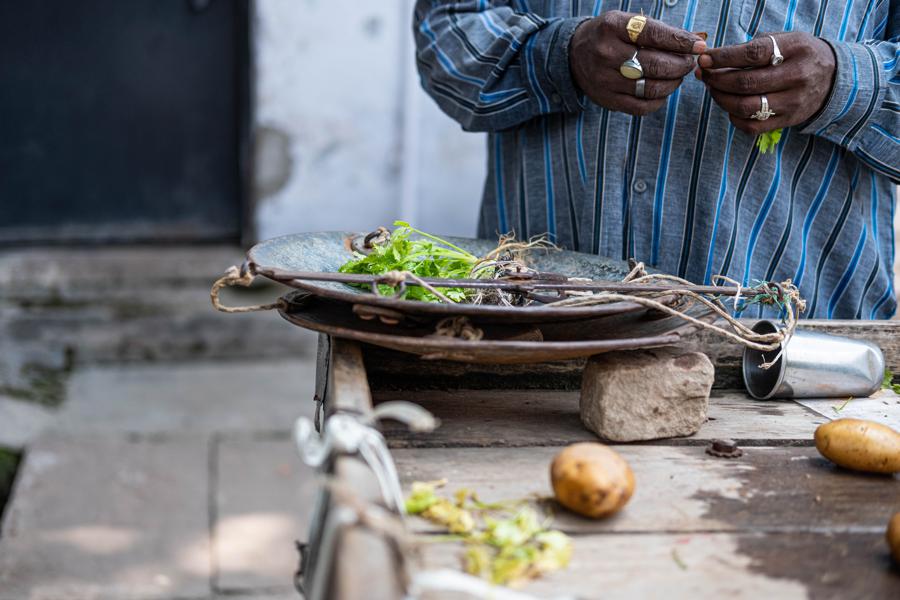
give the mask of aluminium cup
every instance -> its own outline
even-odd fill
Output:
[[[762,370],[761,364],[774,359],[778,351],[762,352],[747,347],[743,354],[743,377],[745,386],[752,397],[762,400],[776,398],[868,397],[881,387],[885,366],[884,357],[879,347],[870,342],[833,335],[797,329],[791,336],[783,353],[771,367]],[[778,330],[774,322],[762,319],[752,328],[755,333],[773,333]]]

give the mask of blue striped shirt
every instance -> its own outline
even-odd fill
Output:
[[[511,231],[522,237],[545,233],[563,247],[614,257],[633,257],[696,282],[709,282],[712,275],[723,274],[744,282],[793,279],[808,302],[807,318],[890,318],[897,308],[893,285],[893,183],[900,181],[900,46],[900,2],[885,0],[639,0],[476,0],[462,1],[418,0],[415,13],[418,68],[426,91],[466,130],[488,132],[489,166],[478,233],[484,237]],[[609,111],[586,100],[575,87],[568,69],[568,43],[581,20],[611,9],[640,12],[691,31],[708,31],[710,47],[741,43],[767,31],[804,30],[829,41],[836,54],[835,84],[823,110],[807,125],[786,130],[775,153],[759,154],[752,136],[735,129],[698,80],[690,76],[659,111],[641,118]]]

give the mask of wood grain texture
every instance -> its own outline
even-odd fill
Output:
[[[447,361],[423,361],[406,354],[365,347],[366,363],[369,369],[373,389],[447,389],[474,388],[497,389],[509,388],[564,389],[579,389],[581,381],[581,374],[585,361],[579,360],[519,366],[453,364]],[[900,374],[900,321],[832,321],[808,320],[801,323],[801,328],[872,341],[882,349],[889,369]],[[715,387],[721,389],[742,389],[741,366],[742,347],[709,333],[701,332],[685,338],[684,347],[707,354],[716,366]],[[754,320],[746,320],[749,325]]]
[[[575,392],[530,390],[460,390],[441,392],[377,392],[375,402],[401,399],[418,403],[441,419],[441,427],[429,434],[415,434],[398,425],[386,424],[383,430],[393,448],[412,447],[559,446],[578,441],[597,441],[597,437],[582,425],[579,414],[579,393]],[[709,419],[695,435],[684,438],[672,438],[656,442],[669,445],[704,445],[715,438],[732,438],[745,445],[768,445],[772,444],[811,445],[814,429],[828,419],[791,401],[755,401],[742,392],[727,392],[714,390],[709,405]]]
[[[891,566],[882,533],[825,533],[732,534],[726,533],[589,535],[575,537],[573,558],[567,569],[552,573],[527,585],[522,591],[546,598],[574,597],[578,598],[633,599],[644,598],[733,600],[766,598],[779,599],[890,599],[900,597],[900,569]],[[459,568],[460,545],[451,543],[422,544],[426,568]],[[450,597],[433,593],[428,600]]]
[[[327,386],[325,407],[327,415],[342,411],[361,413],[370,412],[372,405],[372,401],[361,351],[359,345],[350,341],[332,338],[330,346],[330,357],[328,368]]]
[[[773,531],[852,531],[874,533],[883,532],[890,515],[900,510],[900,477],[859,475],[839,468],[818,455],[814,448],[748,447],[743,457],[731,460],[711,457],[700,447],[614,446],[635,472],[635,495],[621,512],[607,520],[590,520],[555,507],[555,526],[569,533],[624,532]],[[477,491],[484,501],[550,496],[549,465],[559,448],[401,449],[393,452],[403,484],[408,489],[412,482],[448,478],[447,493],[463,487]],[[434,526],[422,519],[411,521],[419,531],[434,531]]]

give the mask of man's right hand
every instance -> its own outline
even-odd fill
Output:
[[[706,43],[697,35],[649,18],[637,39],[637,47],[631,41],[626,27],[633,14],[620,11],[609,11],[586,21],[578,26],[570,42],[569,53],[570,70],[577,86],[595,103],[611,110],[637,115],[646,115],[661,108],[666,98],[681,84],[682,80],[694,67],[694,55],[706,52]],[[635,97],[636,81],[623,76],[619,70],[621,64],[632,57],[636,50],[645,78],[644,99]]]

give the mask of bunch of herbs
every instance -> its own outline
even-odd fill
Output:
[[[339,272],[374,275],[383,275],[390,272],[409,272],[422,278],[440,278],[461,279],[476,276],[490,276],[489,272],[483,271],[473,272],[480,261],[478,257],[446,240],[417,229],[402,220],[394,223],[396,228],[385,243],[373,245],[372,252],[367,255],[355,253],[354,258],[340,267]],[[405,289],[404,298],[418,301],[438,302],[439,298],[422,286],[410,286]],[[436,288],[453,302],[463,302],[470,292],[462,288]],[[379,293],[384,294],[394,294],[394,289],[388,285],[379,285]]]

